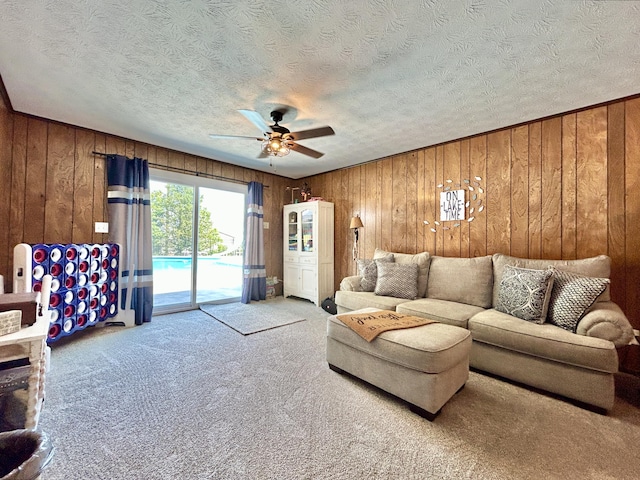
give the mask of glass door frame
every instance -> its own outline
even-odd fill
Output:
[[[154,168],[149,168],[149,177],[151,181],[157,181],[187,186],[193,188],[192,246],[191,261],[192,269],[191,273],[190,302],[154,307],[154,314],[164,314],[196,309],[199,304],[197,300],[198,236],[200,188],[208,188],[244,194],[244,205],[246,206],[248,192],[245,184],[230,182]],[[227,303],[233,301],[239,301],[241,297],[200,303],[205,304]],[[243,218],[243,244],[246,237],[246,222]],[[242,214],[246,218],[246,207]]]

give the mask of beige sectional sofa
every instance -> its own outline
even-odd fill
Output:
[[[344,278],[335,297],[338,313],[373,307],[432,319],[469,330],[473,339],[470,357],[470,367],[558,394],[606,411],[613,407],[615,395],[614,375],[618,370],[617,347],[635,342],[632,327],[623,312],[611,299],[607,283],[610,273],[610,258],[603,255],[581,260],[553,260],[523,259],[500,254],[473,258],[458,258],[431,256],[426,252],[414,255],[375,250],[374,259],[393,256],[393,262],[400,264],[418,264],[416,298],[398,298],[404,294],[382,295],[362,290],[362,276]],[[513,315],[504,312],[509,305],[513,272],[543,276],[551,268],[556,285],[550,280],[545,302],[543,318],[532,321],[518,311]],[[543,320],[554,312],[552,320],[561,319],[561,278],[578,279],[567,284],[580,286],[583,276],[585,281],[597,280],[604,290],[579,318],[576,327],[559,326]],[[575,303],[571,297],[569,303],[581,304],[581,291],[565,290],[575,296]],[[385,275],[389,267],[377,263],[381,275]]]

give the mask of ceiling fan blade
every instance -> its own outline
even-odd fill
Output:
[[[244,116],[258,128],[259,128],[262,133],[272,132],[271,127],[267,125],[267,124],[260,114],[252,110],[247,110],[241,109],[237,111]]]
[[[255,140],[262,141],[265,139],[263,138],[258,138],[254,136],[244,136],[228,135],[210,134],[209,137],[215,139],[233,139],[237,138],[250,139]]]
[[[295,141],[305,139],[333,135],[335,134],[334,130],[328,126],[324,126],[326,127],[321,127],[312,129],[295,132],[292,132],[291,135]]]
[[[308,148],[296,143],[291,143],[290,146],[291,149],[296,151],[302,154],[315,158],[319,158],[323,156],[325,154],[309,148]]]

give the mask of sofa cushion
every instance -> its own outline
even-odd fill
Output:
[[[607,287],[610,282],[608,278],[599,278],[589,277],[557,269],[555,269],[555,278],[549,308],[549,322],[571,332],[575,332],[578,323],[588,310]]]
[[[472,258],[465,258],[433,256],[430,263],[426,297],[454,302],[458,302],[479,307],[488,308],[492,306],[492,294],[493,280],[492,257],[488,256]]]
[[[400,313],[433,319],[447,324],[463,328],[467,328],[469,318],[478,313],[485,310],[480,307],[461,303],[429,298],[424,298],[399,304],[395,309]]]
[[[378,274],[376,261],[372,259],[357,259],[357,265],[359,273],[361,277],[360,284],[362,291],[368,292],[372,292],[375,290]],[[387,256],[376,259],[380,261],[393,262],[395,257],[391,254]]]
[[[406,299],[416,299],[418,291],[418,264],[398,264],[376,259],[378,272],[378,276],[374,292],[376,295],[389,296]]]
[[[545,322],[550,301],[554,278],[552,269],[542,270],[527,269],[506,265],[504,268],[499,290],[498,301],[496,305],[497,310],[527,321],[541,324]]]
[[[390,252],[378,249],[375,249],[373,258],[375,259],[383,257],[393,253],[395,263],[402,264],[417,264],[419,269],[418,274],[418,297],[423,297],[426,295],[430,258],[429,252],[424,252],[416,254],[409,254]]]
[[[541,325],[523,321],[494,309],[489,309],[475,315],[469,320],[468,326],[474,340],[480,342],[558,362],[609,373],[617,373],[618,365],[618,359],[615,347],[610,341],[599,338],[588,337],[572,333],[551,324],[547,323]]]
[[[407,301],[406,299],[398,298],[387,296],[377,296],[372,292],[350,291],[338,290],[335,295],[335,303],[337,304],[339,313],[343,313],[349,311],[358,310],[363,308],[372,307],[385,310],[396,311],[396,306]]]
[[[500,282],[502,278],[502,272],[505,265],[511,265],[517,267],[542,270],[552,267],[560,268],[565,271],[568,271],[582,275],[600,278],[610,278],[611,260],[608,256],[604,255],[582,259],[574,260],[558,260],[526,259],[500,254],[493,254],[493,271],[494,275],[493,296],[493,306],[497,305]],[[610,290],[608,286],[597,301],[610,301]]]
[[[443,324],[437,323],[410,328],[383,332],[375,340],[370,343],[364,340],[335,316],[330,316],[327,323],[327,336],[341,343],[368,354],[417,371],[433,374],[443,372],[466,360],[471,344],[471,336],[467,330]],[[376,309],[368,308],[362,310],[362,313],[377,311]]]

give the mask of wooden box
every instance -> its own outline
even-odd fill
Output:
[[[3,312],[11,310],[20,310],[22,313],[21,325],[32,325],[36,320],[38,303],[36,301],[38,293],[36,292],[30,292],[28,293],[18,293],[0,294],[0,312]]]

